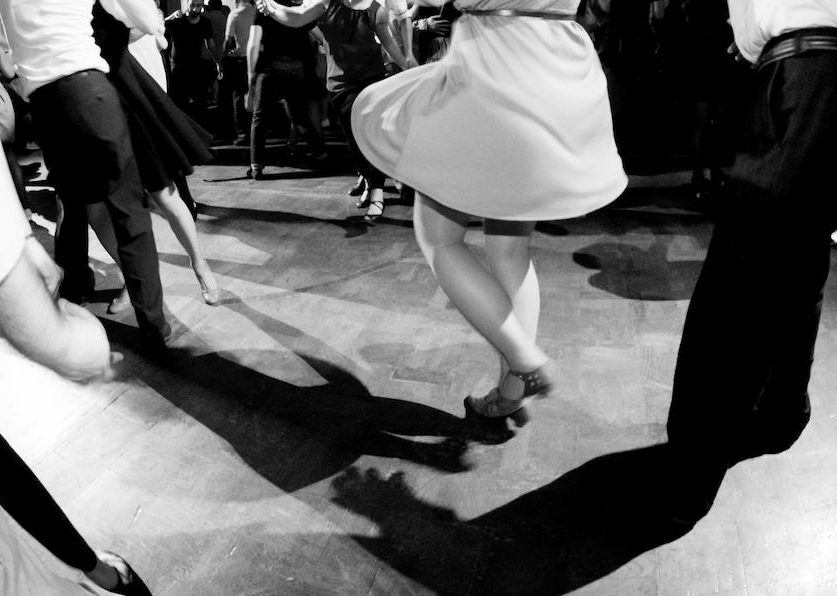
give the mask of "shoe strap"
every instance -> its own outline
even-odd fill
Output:
[[[542,374],[542,367],[538,367],[532,371],[527,372],[509,371],[503,380],[500,387],[500,391],[502,395],[509,399],[521,399],[538,393],[548,384],[545,380]]]

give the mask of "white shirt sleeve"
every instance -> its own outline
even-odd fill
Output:
[[[118,20],[130,28],[139,30],[147,34],[155,35],[163,27],[162,20],[158,10],[152,0],[100,0],[102,7]]]
[[[0,281],[2,281],[14,267],[21,255],[26,237],[31,234],[31,228],[24,214],[4,156],[0,156]]]

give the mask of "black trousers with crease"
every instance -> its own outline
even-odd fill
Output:
[[[788,449],[800,435],[810,418],[809,383],[825,285],[830,265],[830,235],[837,227],[837,185],[834,180],[837,152],[837,51],[803,53],[765,66],[760,71],[754,109],[754,131],[732,170],[730,184],[687,315],[677,361],[668,426],[669,442],[700,460],[731,466],[742,460]]]

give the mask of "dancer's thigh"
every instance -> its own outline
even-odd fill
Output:
[[[531,235],[537,222],[531,221],[514,221],[490,219],[484,219],[485,247],[489,257],[493,254],[504,254],[524,251],[528,257],[528,249]]]
[[[467,214],[445,206],[426,196],[416,191],[414,211],[414,222],[416,238],[423,250],[430,248],[454,244],[460,244],[464,242],[465,233],[471,216]]]

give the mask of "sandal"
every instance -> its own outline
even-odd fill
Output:
[[[524,408],[526,399],[533,397],[547,397],[553,390],[554,384],[546,370],[548,363],[529,372],[523,373],[509,370],[501,381],[499,386],[485,396],[476,398],[472,397],[467,397],[467,404],[479,415],[490,418],[496,418],[509,416]]]
[[[373,200],[368,203],[367,211],[364,216],[364,220],[366,223],[374,225],[384,214],[385,205],[383,200]]]

